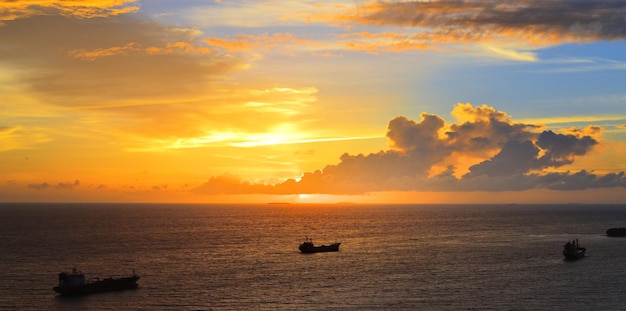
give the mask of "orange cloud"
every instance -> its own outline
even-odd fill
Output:
[[[318,90],[308,86],[289,87],[273,84],[264,84],[253,87],[228,78],[230,74],[246,70],[248,65],[246,59],[215,50],[197,38],[195,33],[124,16],[114,16],[107,18],[80,19],[60,16],[34,16],[8,22],[0,30],[0,44],[3,48],[0,63],[11,74],[7,76],[7,84],[20,85],[4,98],[20,99],[20,113],[39,120],[47,117],[46,128],[34,128],[15,118],[7,120],[0,131],[6,150],[24,149],[52,140],[58,143],[68,140],[59,138],[95,135],[104,141],[115,141],[115,149],[127,151],[157,151],[199,148],[211,146],[259,146],[345,139],[344,137],[329,136],[318,129],[309,130],[311,122],[317,122],[311,115]],[[273,45],[298,39],[289,34],[257,37],[259,44]]]
[[[199,54],[209,54],[213,51],[207,47],[199,46],[192,44],[192,43],[179,41],[177,42],[168,43],[161,47],[154,46],[142,48],[136,43],[129,43],[123,46],[104,48],[89,50],[81,49],[68,51],[68,55],[78,59],[94,61],[98,58],[114,56],[125,56],[131,53],[142,53],[146,55],[168,55],[177,53],[190,55]]]
[[[94,1],[88,0],[35,0],[31,1],[4,1],[0,3],[0,21],[9,21],[39,15],[56,15],[71,16],[81,18],[90,18],[112,16],[139,11],[138,6],[129,5],[137,1],[135,0],[99,0]]]
[[[386,32],[382,33],[361,32],[359,33],[352,33],[341,35],[338,38],[345,39],[344,43],[347,48],[351,50],[361,51],[375,54],[385,52],[400,53],[415,50],[419,50],[434,49],[433,45],[422,40],[415,40],[415,36],[403,35],[404,34]]]
[[[122,47],[117,47],[105,48],[97,49],[89,51],[83,49],[79,50],[72,50],[68,51],[68,54],[73,57],[78,59],[89,60],[94,60],[98,58],[119,55],[127,55],[129,51],[135,51],[139,50],[134,43],[130,43]]]
[[[243,59],[213,52],[201,42],[193,41],[186,32],[122,16],[84,20],[59,16],[35,16],[7,22],[0,30],[0,45],[5,49],[0,58],[0,63],[13,73],[10,82],[24,87],[18,91],[25,94],[35,102],[62,109],[64,116],[70,116],[69,111],[73,111],[75,118],[87,123],[95,130],[106,132],[128,131],[125,137],[131,138],[137,133],[171,137],[173,131],[180,135],[206,135],[205,128],[214,112],[233,102],[223,101],[224,97],[234,93],[233,88],[219,82],[225,74],[243,70],[247,67]],[[88,111],[96,109],[101,112],[97,114]],[[209,108],[210,104],[216,101],[220,103]]]
[[[272,35],[264,34],[259,36],[249,35],[235,35],[232,40],[217,38],[207,38],[203,41],[211,46],[219,47],[228,52],[242,52],[253,51],[258,49],[265,50],[269,50],[286,43],[295,44],[310,44],[312,40],[299,39],[296,35],[289,33],[276,33]]]

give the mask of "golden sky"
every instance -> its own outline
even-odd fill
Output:
[[[496,203],[583,202],[622,203],[626,201],[626,92],[622,84],[626,79],[626,4],[613,1],[359,1],[312,2],[308,1],[30,1],[0,2],[0,202],[291,202]]]

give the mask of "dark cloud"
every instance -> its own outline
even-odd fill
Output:
[[[471,167],[470,168],[470,173],[463,178],[472,178],[478,175],[497,176],[506,176],[524,174],[532,170],[540,170],[553,167],[554,168],[573,163],[575,156],[581,156],[587,153],[593,146],[597,144],[597,141],[589,136],[577,137],[573,135],[559,134],[552,131],[544,131],[537,137],[537,141],[534,144],[531,140],[523,141],[511,140],[506,142],[499,153],[492,158]],[[546,153],[542,156],[538,156],[542,151]]]
[[[463,178],[472,178],[476,176],[484,175],[489,177],[498,176],[507,176],[524,174],[531,169],[536,169],[538,160],[537,156],[540,150],[530,141],[525,141],[521,142],[512,140],[505,143],[500,152],[492,158],[470,167],[470,173],[466,174]]]
[[[537,141],[537,146],[542,149],[548,152],[538,160],[543,162],[545,167],[552,166],[557,167],[567,164],[571,164],[574,160],[574,156],[578,156],[586,154],[593,146],[597,144],[597,141],[589,136],[577,137],[573,135],[569,135],[557,134],[551,131],[546,131],[540,135]]]
[[[439,40],[455,41],[485,41],[501,36],[531,41],[538,40],[542,41],[577,40],[581,41],[596,40],[620,40],[626,38],[626,1],[605,1],[585,0],[581,1],[559,0],[476,1],[468,0],[442,1],[434,1],[380,2],[366,6],[361,11],[359,21],[367,24],[413,26],[433,29],[433,33],[441,37]]]
[[[58,183],[57,188],[60,189],[67,189],[69,190],[80,185],[80,184],[79,180],[75,180],[74,182],[62,182]]]
[[[601,188],[626,187],[626,177],[623,172],[615,173],[611,173],[601,176],[583,170],[572,174],[566,173],[559,174],[557,173],[550,174],[543,176],[537,176],[537,182],[544,184],[546,188],[553,190],[577,190]]]
[[[170,187],[166,184],[162,185],[155,185],[150,188],[151,190],[156,191],[163,191],[168,189]]]
[[[215,177],[198,189],[197,193],[216,194],[226,193],[231,194],[254,193],[281,194],[315,193],[332,194],[358,194],[380,191],[517,191],[533,189],[571,190],[626,186],[626,178],[623,172],[600,176],[584,171],[573,173],[558,173],[550,171],[574,162],[577,157],[583,156],[598,144],[597,140],[581,131],[570,130],[566,134],[552,131],[537,131],[541,126],[514,122],[504,113],[486,105],[475,107],[469,104],[458,104],[452,112],[462,123],[447,126],[443,119],[434,115],[422,114],[422,120],[418,122],[404,117],[397,117],[389,122],[387,136],[393,149],[367,155],[342,155],[338,164],[327,166],[320,170],[304,173],[299,180],[291,179],[276,185],[259,185],[242,181],[233,176]],[[483,158],[469,167],[467,173],[459,177],[454,163],[457,158]],[[442,172],[433,175],[433,169],[437,166],[447,168]],[[599,134],[599,129],[594,128],[592,132]]]
[[[60,182],[55,186],[50,185],[49,183],[45,182],[38,184],[28,184],[26,188],[38,190],[43,190],[51,188],[65,190],[71,190],[80,185],[80,181],[78,180],[73,181],[75,182]]]
[[[49,188],[51,186],[46,182],[39,184],[29,184],[26,186],[30,189],[42,190],[45,189]]]

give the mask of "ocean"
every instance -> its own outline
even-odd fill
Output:
[[[277,204],[240,205],[136,204],[5,204],[0,205],[0,310],[576,310],[626,310],[626,238],[606,237],[608,227],[626,227],[626,205],[370,205],[348,204],[314,205]],[[141,277],[138,289],[67,298],[57,295],[52,289],[57,283],[59,272],[70,271],[74,266],[88,277],[129,276],[134,272]],[[317,244],[341,243],[340,252],[301,254],[297,247],[308,235]],[[587,250],[587,256],[577,261],[563,261],[562,244],[577,238]]]

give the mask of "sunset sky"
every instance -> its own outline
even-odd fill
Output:
[[[217,202],[498,203],[626,203],[626,1],[511,0],[507,1],[329,1],[71,0],[0,1],[0,202]]]

